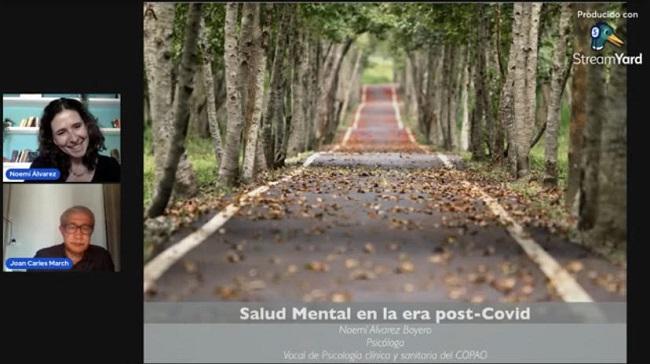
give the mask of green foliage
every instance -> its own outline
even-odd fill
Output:
[[[542,10],[540,16],[540,31],[538,47],[538,76],[538,80],[550,80],[553,67],[553,49],[556,43],[561,40],[558,27],[559,25],[559,14],[560,4],[547,4],[542,5]]]
[[[213,60],[219,64],[223,64],[224,43],[225,3],[207,3],[202,6],[202,17],[206,28],[208,32],[208,40],[209,46],[207,50],[201,49],[200,52],[210,52]],[[185,3],[179,3],[175,5],[175,14],[172,37],[172,51],[173,61],[175,65],[179,64],[182,53],[183,42],[189,4]]]
[[[392,59],[374,55],[368,56],[368,63],[362,75],[362,84],[376,84],[389,83],[393,82],[393,64]]]
[[[333,3],[304,3],[300,8],[300,12],[302,16],[306,21],[307,27],[315,34],[323,35],[328,39],[335,42],[342,42],[346,39],[353,38],[367,31],[371,30],[379,33],[382,28],[386,26],[381,23],[376,23],[371,17],[375,12],[373,9],[381,5],[377,4],[355,4]]]
[[[563,100],[561,108],[561,115],[560,126],[558,132],[558,156],[557,160],[558,176],[558,183],[561,188],[567,187],[566,185],[568,174],[568,158],[569,136],[570,106]],[[531,169],[536,173],[543,174],[545,169],[545,149],[544,134],[535,147],[530,151],[530,159]]]
[[[218,164],[214,152],[211,139],[192,136],[188,136],[186,143],[186,151],[190,162],[196,174],[198,187],[200,191],[204,192],[213,190],[216,186],[218,168]],[[154,190],[155,168],[155,163],[153,153],[151,132],[150,128],[146,128],[144,134],[144,152],[143,185],[143,199],[145,208],[149,205],[152,199]]]
[[[203,17],[204,25],[208,32],[208,38],[209,48],[201,51],[210,53],[212,57],[210,57],[215,63],[220,65],[223,64],[224,44],[225,9],[225,3],[207,3],[203,5]]]
[[[175,13],[172,36],[172,58],[175,65],[179,64],[182,53],[183,39],[184,37],[187,14],[189,8],[189,4],[180,3],[175,5]]]

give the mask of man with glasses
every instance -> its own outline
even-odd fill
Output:
[[[43,258],[66,257],[72,261],[73,266],[71,270],[84,271],[114,271],[114,266],[109,252],[104,248],[90,244],[92,232],[93,232],[95,221],[93,212],[85,206],[73,206],[64,211],[60,217],[60,223],[59,230],[63,237],[64,243],[41,249],[36,253],[35,258]]]

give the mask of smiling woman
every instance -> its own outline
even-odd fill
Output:
[[[120,165],[114,158],[98,154],[105,149],[104,138],[96,120],[88,111],[80,101],[67,98],[60,98],[52,101],[45,107],[41,121],[39,132],[39,156],[31,163],[31,168],[57,168],[61,172],[58,182],[120,182]]]

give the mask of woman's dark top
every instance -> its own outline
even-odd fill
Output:
[[[113,182],[120,183],[120,165],[115,158],[102,155],[98,155],[98,162],[95,168],[94,176],[90,182],[93,183],[98,183]],[[43,157],[39,156],[34,159],[30,167],[31,168],[57,168]],[[44,180],[39,182],[65,182],[62,176],[57,180]],[[30,180],[30,183],[39,181]]]

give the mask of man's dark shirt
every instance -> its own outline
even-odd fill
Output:
[[[82,259],[74,265],[70,270],[75,271],[107,271],[114,272],[114,266],[109,252],[104,248],[94,245],[89,245],[88,249],[86,250]],[[41,249],[36,253],[35,258],[42,258],[66,257],[64,243],[61,244]]]

